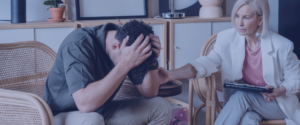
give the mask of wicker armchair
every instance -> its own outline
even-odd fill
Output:
[[[18,42],[14,43],[0,44],[0,93],[0,125],[17,124],[32,124],[53,125],[53,115],[49,107],[46,102],[42,99],[44,87],[47,76],[55,61],[56,53],[51,49],[47,46],[41,43],[34,41],[27,41],[25,42]],[[115,97],[113,101],[121,100],[137,98],[141,97],[138,91],[130,81],[126,80]]]
[[[41,43],[34,41],[27,41],[25,42],[18,42],[14,43],[0,44],[0,112],[0,125],[19,124],[25,125],[30,124],[53,125],[53,115],[49,107],[46,102],[42,99],[45,82],[48,74],[54,63],[56,57],[56,53],[51,49],[47,46]],[[125,79],[123,84],[113,100],[114,101],[138,98],[142,97],[136,88],[129,79]],[[173,81],[179,84],[179,81]]]
[[[209,77],[203,78],[194,79],[189,81],[190,82],[189,95],[189,102],[190,110],[193,105],[193,94],[192,94],[194,89],[195,90],[199,99],[205,103],[196,108],[196,110],[190,112],[189,116],[190,125],[192,124],[195,125],[197,120],[196,117],[198,113],[202,108],[206,107],[206,125],[213,125],[216,118],[216,112],[220,113],[222,109],[223,105],[223,103],[218,101],[217,94],[217,90],[221,92],[222,92],[221,72],[221,68],[220,71],[213,74]],[[217,35],[218,34],[215,34],[209,38],[206,42],[202,48],[200,55],[200,56],[204,56],[208,55],[211,50],[213,50],[214,45],[216,41]],[[262,125],[286,125],[285,120],[264,120],[259,123]],[[300,101],[300,91],[297,95]],[[300,59],[299,62],[300,64]]]
[[[6,125],[11,124],[32,124],[53,125],[53,116],[51,111],[49,107],[46,103],[42,98],[45,81],[48,74],[54,62],[56,56],[55,52],[45,45],[41,43],[32,41],[28,41],[26,42],[21,42],[4,44],[0,44],[0,89],[0,124]]]

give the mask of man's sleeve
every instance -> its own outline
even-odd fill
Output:
[[[70,93],[72,94],[77,91],[81,89],[86,87],[88,85],[93,82],[95,82],[95,69],[93,48],[91,45],[85,44],[81,44],[73,42],[74,43],[70,43],[63,48],[62,52],[64,69],[66,80]]]
[[[128,73],[128,76],[130,80],[131,80],[134,85],[138,85],[142,84],[143,80],[145,76],[145,74],[133,72],[131,69]]]
[[[128,76],[130,80],[131,80],[134,85],[139,85],[143,83],[143,80],[146,74],[140,72],[136,72],[136,69],[135,71],[131,70],[128,72]],[[149,70],[156,70],[158,68],[158,64],[159,66],[157,59],[156,61],[153,65],[149,66]]]

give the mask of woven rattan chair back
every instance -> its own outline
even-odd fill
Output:
[[[24,42],[20,42],[4,44],[0,44],[0,55],[1,59],[0,64],[0,88],[6,89],[26,92],[33,93],[41,97],[42,97],[45,83],[47,76],[53,65],[55,60],[56,54],[54,51],[47,46],[41,43],[34,41],[28,41]],[[116,95],[114,100],[123,100],[128,99],[139,98],[140,95],[136,88],[132,83],[127,80],[125,81]]]
[[[47,76],[55,61],[56,53],[51,49],[47,46],[39,42],[33,41],[28,41],[24,42],[18,42],[14,43],[0,44],[0,59],[1,57],[0,66],[0,88],[5,89],[20,91],[32,93],[42,97],[45,83]]]

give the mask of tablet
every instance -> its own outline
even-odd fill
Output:
[[[272,93],[273,89],[273,88],[268,90],[266,87],[256,86],[245,83],[224,83],[224,88],[229,88],[242,90],[251,91],[266,93]]]

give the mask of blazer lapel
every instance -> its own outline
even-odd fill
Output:
[[[275,59],[273,55],[274,55],[274,51],[271,38],[271,33],[269,32],[265,37],[261,39],[261,45],[262,61],[263,73],[263,77],[265,81],[268,85],[271,85],[277,87],[275,83],[275,74],[274,59]]]
[[[232,79],[233,81],[242,79],[242,73],[243,65],[245,57],[245,37],[240,35],[237,32],[234,40],[231,45],[231,53],[232,69],[232,73],[233,77]]]

